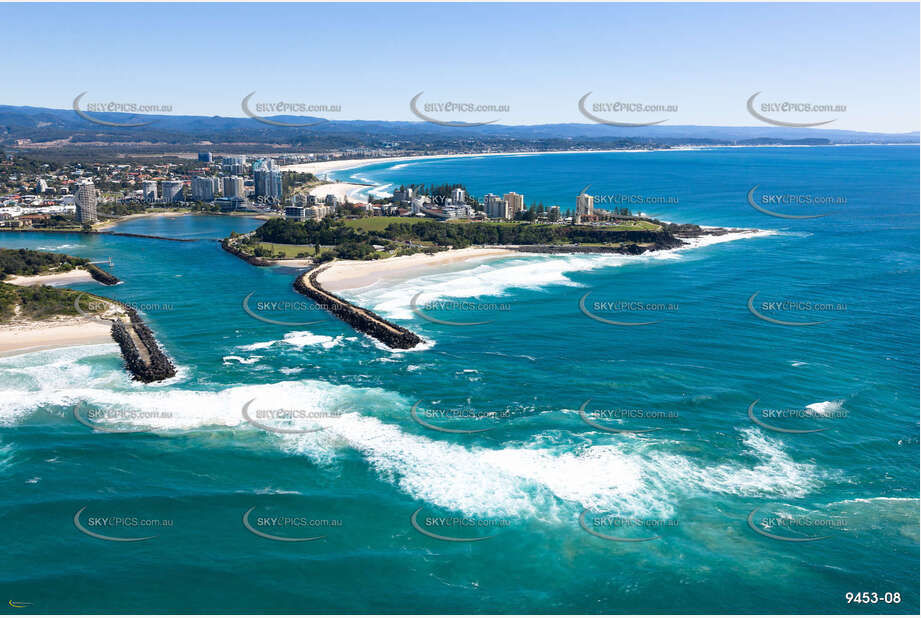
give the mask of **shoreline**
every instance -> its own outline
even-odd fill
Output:
[[[670,248],[652,249],[638,253],[615,251],[593,250],[589,247],[568,246],[554,246],[532,245],[545,250],[528,250],[531,245],[479,246],[446,250],[431,255],[423,253],[369,261],[353,260],[336,260],[327,268],[317,274],[317,282],[330,292],[342,292],[383,284],[402,282],[426,275],[446,272],[445,267],[461,265],[478,260],[484,262],[500,258],[575,255],[604,255],[609,254],[643,256],[664,252],[691,250],[725,242],[774,235],[775,230],[722,228],[715,227],[716,233],[705,233],[691,237],[681,237],[682,245]]]
[[[719,149],[774,148],[805,148],[863,146],[918,146],[918,144],[760,144],[687,145],[670,148],[582,150],[524,151],[465,153],[429,155],[411,155],[392,157],[376,157],[357,159],[341,159],[279,166],[281,170],[311,173],[318,176],[329,173],[349,170],[382,163],[417,162],[423,160],[433,160],[455,158],[473,158],[499,156],[526,156],[568,154],[637,153],[664,152],[682,152]],[[335,182],[335,178],[330,179]]]
[[[77,268],[67,272],[41,275],[22,276],[24,275],[14,275],[9,278],[2,280],[3,283],[26,287],[30,286],[49,285],[53,286],[74,283],[90,282],[94,280],[91,274],[87,269]]]
[[[489,247],[469,247],[462,249],[453,249],[439,252],[431,255],[422,253],[370,261],[354,260],[336,260],[327,268],[317,274],[317,281],[326,291],[335,292],[355,289],[389,281],[409,279],[424,275],[440,267],[469,262],[475,260],[486,260],[525,254],[511,248]]]
[[[325,184],[319,185],[310,189],[307,193],[321,199],[330,194],[334,194],[341,203],[347,200],[352,202],[356,199],[354,194],[358,193],[363,190],[371,190],[376,187],[373,185],[345,182],[333,182]]]
[[[111,327],[89,318],[79,317],[58,318],[46,320],[4,323],[0,333],[0,358],[53,349],[84,345],[110,343],[114,344],[111,334]]]
[[[497,156],[529,156],[553,154],[593,154],[623,152],[656,152],[680,150],[685,148],[673,148],[671,149],[624,149],[560,151],[525,151],[468,153],[429,155],[412,155],[392,157],[377,157],[358,159],[344,159],[288,165],[279,167],[283,171],[290,171],[311,173],[318,176],[332,172],[341,171],[390,162],[416,162],[422,160],[433,160],[455,158],[473,158]]]

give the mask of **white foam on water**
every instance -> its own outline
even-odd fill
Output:
[[[832,416],[841,411],[843,404],[843,400],[837,400],[833,401],[826,401],[809,404],[805,408],[812,411],[817,415],[822,416]]]
[[[321,465],[334,464],[346,450],[359,453],[384,481],[392,483],[412,498],[468,514],[553,519],[570,516],[572,507],[610,511],[626,516],[671,517],[680,498],[714,493],[756,497],[800,497],[820,487],[825,475],[813,464],[796,462],[784,451],[783,443],[749,427],[741,430],[742,451],[715,464],[672,452],[674,443],[647,438],[613,436],[590,431],[576,436],[554,430],[531,439],[490,446],[470,446],[454,442],[454,436],[433,435],[422,428],[408,430],[381,419],[392,418],[395,410],[408,410],[410,402],[384,389],[341,386],[311,380],[232,386],[217,390],[183,390],[169,387],[154,388],[129,381],[120,368],[92,374],[78,362],[95,353],[84,349],[80,358],[72,351],[61,351],[59,360],[34,355],[31,367],[20,364],[10,369],[10,359],[4,359],[0,374],[10,371],[30,372],[33,379],[0,391],[0,418],[6,425],[42,407],[57,406],[68,412],[75,404],[138,412],[137,418],[112,424],[161,433],[219,427],[254,433],[289,453],[304,456]],[[261,409],[284,409],[311,412],[309,424],[323,431],[294,435],[271,432],[246,422],[241,411],[249,402],[251,419]]]
[[[307,346],[318,346],[324,349],[330,349],[340,345],[344,340],[352,341],[357,339],[352,337],[346,338],[343,334],[335,337],[315,334],[309,331],[292,331],[284,335],[283,343],[299,348],[303,348]]]
[[[276,340],[272,340],[274,341],[258,342],[252,344],[236,346],[238,350],[245,351],[253,351],[257,350],[266,349],[279,342]]]
[[[768,437],[758,429],[746,428],[741,430],[746,453],[759,461],[752,468],[728,463],[710,467],[699,468],[689,467],[686,459],[665,454],[661,460],[664,477],[713,493],[722,493],[753,497],[766,496],[802,497],[821,486],[823,476],[815,465],[795,462],[783,449],[783,444],[780,440]]]
[[[42,397],[36,398],[36,393],[60,391],[66,391],[78,384],[91,388],[111,388],[132,383],[130,377],[122,370],[102,373],[94,370],[91,359],[106,356],[121,360],[117,344],[109,343],[53,349],[0,358],[0,425],[11,424],[41,403]]]
[[[420,352],[433,349],[437,342],[432,338],[422,339],[422,342],[411,348],[406,349],[396,348],[392,348],[373,337],[362,332],[365,341],[373,347],[379,350],[390,354],[399,358],[403,353],[412,352]]]
[[[799,497],[820,485],[815,465],[795,463],[776,443],[755,431],[743,431],[744,442],[758,462],[753,468],[736,462],[707,466],[683,456],[668,454],[666,445],[628,439],[618,443],[584,446],[573,449],[571,445],[535,448],[533,444],[510,445],[499,448],[467,447],[441,440],[402,432],[398,427],[358,414],[349,414],[330,422],[328,431],[284,439],[293,451],[307,455],[319,463],[329,461],[342,443],[360,452],[383,478],[394,483],[414,498],[471,515],[541,518],[555,519],[563,501],[585,508],[616,512],[622,515],[673,517],[677,497],[717,493],[747,496],[776,496]]]
[[[263,358],[262,356],[252,356],[245,358],[238,356],[224,356],[222,360],[224,365],[228,365],[233,364],[229,361],[235,361],[241,364],[246,365],[253,364],[257,362]]]
[[[368,191],[369,195],[378,198],[383,198],[392,197],[392,192],[389,192],[387,189],[395,185],[391,183],[387,183],[373,188]]]
[[[905,503],[910,502],[917,502],[921,501],[921,498],[909,497],[892,497],[878,496],[880,497],[848,499],[832,503],[833,504],[864,503],[871,504],[878,502],[901,502]]]
[[[389,318],[409,320],[415,316],[409,302],[417,293],[422,292],[416,302],[418,306],[441,298],[476,298],[486,296],[503,296],[516,289],[540,290],[550,286],[583,287],[573,280],[567,274],[641,263],[678,260],[684,258],[689,251],[732,241],[774,235],[772,229],[751,232],[733,232],[718,236],[708,236],[687,240],[685,245],[676,249],[657,251],[634,256],[610,253],[518,256],[481,263],[462,270],[435,273],[383,286],[375,286],[344,294],[357,303]],[[477,316],[469,318],[469,322],[490,318]]]

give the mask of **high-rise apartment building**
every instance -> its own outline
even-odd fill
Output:
[[[78,221],[82,223],[93,223],[98,220],[97,211],[97,193],[93,182],[89,180],[77,181],[74,196],[74,201],[76,208],[76,216]]]

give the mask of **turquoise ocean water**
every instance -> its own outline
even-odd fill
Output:
[[[649,256],[586,255],[514,257],[456,265],[422,276],[344,293],[426,339],[421,349],[394,353],[330,317],[291,290],[295,269],[253,267],[222,251],[214,239],[259,226],[253,219],[206,217],[133,220],[117,230],[201,240],[186,243],[134,238],[29,233],[0,235],[0,246],[37,248],[114,261],[111,271],[125,282],[111,289],[90,282],[72,286],[136,304],[180,370],[164,384],[132,384],[113,343],[0,358],[0,587],[7,599],[34,604],[8,613],[223,612],[918,613],[919,164],[917,147],[854,146],[484,157],[380,164],[338,174],[389,189],[401,183],[463,182],[475,195],[519,191],[527,200],[571,208],[584,186],[601,201],[675,221],[763,230]],[[745,197],[756,184],[755,203],[784,214],[827,214],[815,219],[780,219],[755,210]],[[760,201],[773,195],[833,197],[827,205]],[[878,593],[876,604],[847,603],[847,594]],[[425,320],[409,306],[416,293],[427,316],[465,326]],[[589,318],[579,307],[606,321],[651,323],[627,327]]]

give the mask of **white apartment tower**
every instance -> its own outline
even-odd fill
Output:
[[[142,192],[144,201],[149,202],[154,202],[158,199],[157,182],[154,180],[144,180],[142,186]]]
[[[76,208],[76,215],[79,222],[84,223],[92,223],[98,221],[97,210],[97,195],[95,187],[92,181],[86,180],[76,182],[76,189],[74,195],[74,201]]]
[[[592,195],[582,193],[577,196],[577,202],[576,215],[593,215],[593,205],[594,199]]]

